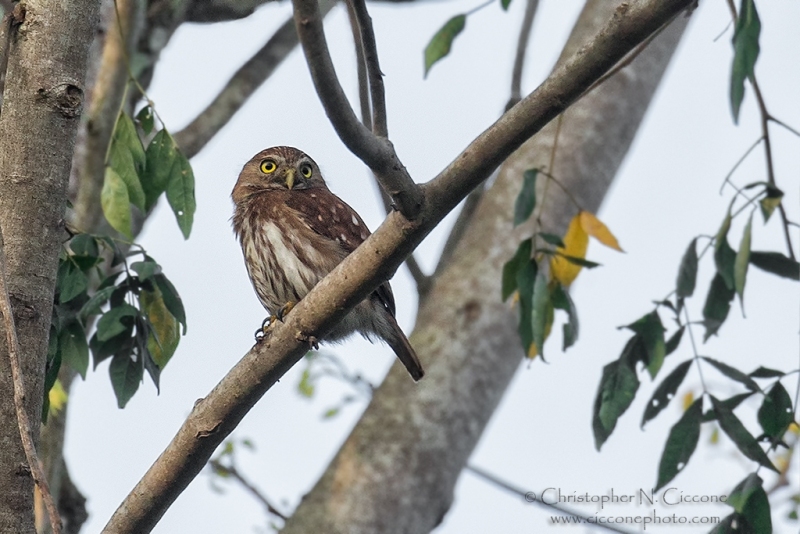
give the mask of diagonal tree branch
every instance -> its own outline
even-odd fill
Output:
[[[383,74],[380,68],[376,42],[371,18],[367,10],[365,0],[349,0],[360,34],[360,40],[364,63],[366,67],[368,77],[372,108],[372,131],[377,137],[388,138],[388,129]]]
[[[293,0],[295,21],[314,85],[328,117],[343,143],[375,173],[382,187],[390,196],[400,212],[410,219],[415,219],[422,209],[422,192],[412,179],[398,157],[389,139],[376,136],[358,120],[339,82],[328,50],[317,0]],[[369,62],[365,45],[365,58],[369,68]],[[365,28],[361,26],[362,40]]]
[[[189,158],[197,154],[227,123],[261,85],[270,77],[299,42],[293,18],[290,18],[281,26],[262,48],[235,73],[217,96],[192,122],[174,136],[183,153]],[[325,17],[336,4],[338,0],[321,0],[320,5],[320,16]]]
[[[249,351],[208,396],[197,402],[191,414],[166,449],[122,503],[105,527],[104,533],[148,533],[171,504],[201,470],[215,449],[268,389],[305,354],[311,341],[322,338],[346,313],[393,273],[407,256],[459,201],[486,178],[496,167],[525,141],[570,105],[598,78],[634,47],[673,15],[691,4],[691,0],[651,0],[621,6],[599,34],[568,61],[563,64],[537,89],[485,131],[433,180],[421,188],[425,198],[418,217],[412,221],[397,212],[390,213],[384,224],[313,289],[273,331],[270,337]]]

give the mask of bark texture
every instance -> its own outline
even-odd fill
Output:
[[[34,436],[38,436],[43,390],[43,378],[55,284],[58,252],[62,235],[65,198],[75,136],[82,107],[87,53],[98,17],[99,0],[31,0],[24,3],[24,16],[11,30],[8,65],[0,126],[0,226],[4,235],[8,284],[21,347],[22,370],[25,378],[27,412],[34,425]],[[0,332],[0,532],[29,533],[34,532],[33,483],[26,465],[12,400],[13,392],[4,332]]]
[[[429,370],[424,380],[415,386],[396,365],[375,395],[369,407],[316,486],[306,496],[282,532],[286,534],[315,532],[338,533],[422,533],[435,529],[451,506],[455,483],[523,357],[516,328],[517,313],[499,300],[502,264],[512,256],[523,233],[531,230],[512,231],[513,208],[524,170],[535,167],[548,168],[556,128],[553,123],[519,149],[504,163],[494,184],[483,197],[447,268],[438,276],[418,316],[417,326],[410,338]],[[586,210],[596,211],[625,155],[687,22],[681,15],[638,59],[565,112],[553,171]],[[577,51],[612,15],[618,3],[605,0],[589,0],[563,52],[560,63]],[[563,233],[576,208],[558,188],[550,187],[541,219],[546,232]]]

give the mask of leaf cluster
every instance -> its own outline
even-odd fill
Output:
[[[186,331],[185,311],[178,292],[162,271],[161,266],[141,248],[125,253],[112,238],[79,233],[72,236],[65,244],[60,254],[54,305],[49,341],[45,385],[45,396],[42,417],[46,419],[49,407],[49,392],[55,383],[62,363],[68,365],[85,379],[91,350],[94,369],[103,361],[110,358],[109,374],[119,407],[123,408],[137,390],[146,370],[158,389],[161,371],[175,352],[180,338],[180,325]],[[140,260],[129,264],[128,257],[140,256]]]

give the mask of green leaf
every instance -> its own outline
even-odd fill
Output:
[[[130,268],[138,274],[141,281],[146,280],[157,274],[161,274],[161,266],[154,261],[149,260],[145,261],[135,262],[131,264]]]
[[[74,236],[69,242],[69,247],[76,256],[95,257],[99,256],[99,251],[96,239],[92,235],[81,233]]]
[[[520,313],[519,333],[525,354],[529,354],[533,340],[533,326],[532,321],[533,307],[534,285],[537,278],[538,267],[535,261],[530,260],[517,271],[517,284],[519,293]]]
[[[625,357],[625,351],[623,356],[619,359],[604,366],[598,391],[596,395],[593,412],[593,429],[596,447],[598,451],[614,430],[617,420],[628,408],[632,402],[639,385],[639,381],[634,370]],[[636,339],[636,335],[629,343]]]
[[[560,236],[551,233],[539,232],[538,235],[546,242],[557,247],[566,248],[566,246]]]
[[[523,186],[516,200],[514,222],[515,227],[524,222],[531,216],[536,205],[536,180],[539,169],[528,169],[523,174]]]
[[[173,171],[179,172],[178,160],[179,150],[173,139],[166,130],[162,129],[157,133],[148,146],[146,152],[146,166],[141,181],[145,196],[145,211],[150,211],[162,193],[166,191]]]
[[[555,308],[566,311],[568,315],[568,322],[563,325],[563,349],[564,351],[574,344],[577,339],[579,332],[579,324],[576,307],[568,292],[563,287],[560,283],[555,281],[551,295],[552,301]]]
[[[756,440],[744,426],[735,414],[712,395],[710,395],[711,402],[721,428],[731,439],[745,456],[761,465],[774,471],[778,472]]]
[[[69,302],[86,291],[88,281],[86,275],[70,261],[64,261],[59,265],[58,275],[59,301],[63,303]]]
[[[691,297],[695,289],[698,266],[698,257],[696,249],[697,238],[694,238],[684,254],[680,266],[677,281],[677,294],[679,298]]]
[[[778,252],[767,252],[753,251],[750,255],[749,261],[754,266],[769,273],[794,280],[800,280],[800,263]]]
[[[676,350],[679,345],[685,330],[685,326],[681,326],[665,343],[665,356],[670,354]]]
[[[89,350],[86,338],[86,334],[80,323],[72,321],[60,332],[59,339],[59,345],[61,352],[62,363],[66,363],[74,370],[85,380],[89,359]]]
[[[652,379],[654,379],[663,364],[666,353],[666,349],[664,337],[664,327],[656,310],[642,317],[634,323],[625,327],[635,332],[641,339],[644,348],[646,352],[646,359],[645,363]]]
[[[340,412],[340,408],[338,407],[334,407],[325,411],[323,415],[323,419],[329,419],[335,417]]]
[[[585,259],[556,252],[556,255],[562,257],[572,264],[578,265],[582,267],[590,268],[594,268],[600,266],[600,264],[595,262],[590,261]]]
[[[126,303],[124,303],[119,306],[113,307],[102,315],[97,324],[97,337],[100,342],[106,341],[130,328],[133,322],[132,318],[136,317],[139,313],[138,309]],[[126,319],[124,324],[122,319]]]
[[[685,467],[692,455],[699,441],[702,411],[702,398],[698,398],[684,413],[680,420],[671,428],[660,462],[656,487],[656,492],[668,483]]]
[[[152,131],[155,123],[153,109],[149,106],[145,106],[137,113],[136,118],[140,125],[145,135],[149,135]]]
[[[727,503],[733,507],[737,512],[740,525],[740,531],[762,534],[772,534],[772,528],[768,498],[763,488],[763,480],[755,473],[751,473],[748,477],[738,484],[729,495]]]
[[[758,368],[749,374],[750,377],[755,378],[778,378],[782,377],[786,374],[782,371],[772,369],[760,366]]]
[[[99,290],[84,304],[79,313],[80,313],[81,318],[85,319],[92,315],[100,313],[102,305],[106,303],[116,288],[113,285]]]
[[[136,130],[134,123],[127,113],[121,112],[117,122],[113,136],[112,153],[116,150],[126,149],[131,154],[137,175],[144,171],[146,158],[144,148]]]
[[[715,243],[715,247],[714,258],[718,274],[720,274],[728,288],[732,290],[735,288],[735,278],[734,276],[735,262],[737,255],[728,242],[727,237],[723,237]]]
[[[550,300],[550,295],[547,277],[544,273],[539,273],[536,278],[533,291],[531,324],[532,328],[533,342],[537,347],[539,355],[544,359],[543,348],[548,320],[548,315],[552,314],[552,304]]]
[[[749,262],[751,243],[752,221],[752,214],[745,228],[742,237],[739,250],[735,257],[734,270],[734,278],[735,288],[743,307],[743,294]]]
[[[510,6],[511,0],[501,0],[501,6],[504,11],[507,11],[509,6]]]
[[[529,238],[521,242],[514,256],[507,262],[504,265],[502,273],[502,300],[506,301],[513,292],[517,290],[517,272],[531,259],[532,247],[532,239]]]
[[[298,390],[301,395],[307,398],[312,398],[314,394],[314,385],[311,380],[310,368],[306,368],[302,373],[300,382],[298,384]]]
[[[119,409],[124,408],[128,402],[136,392],[142,380],[144,370],[141,356],[135,361],[128,352],[121,352],[114,356],[109,367],[109,372],[112,384],[117,400]]]
[[[759,42],[759,36],[761,28],[761,24],[755,7],[754,0],[742,0],[738,18],[736,24],[733,38],[734,56],[731,78],[730,97],[734,122],[738,123],[740,107],[744,96],[744,79],[754,77],[754,67],[760,51]]]
[[[453,40],[464,30],[466,21],[466,15],[462,14],[453,17],[435,34],[427,46],[424,53],[425,72],[423,77],[426,77],[432,65],[440,60],[449,54]]]
[[[167,309],[183,327],[183,335],[186,335],[187,327],[186,317],[184,307],[180,296],[175,288],[165,275],[161,274],[156,274],[154,278],[156,285],[160,291],[162,298]]]
[[[131,212],[128,188],[123,180],[115,170],[107,166],[105,173],[104,182],[101,194],[101,205],[105,216],[111,226],[116,230],[130,239],[132,238],[131,225]]]
[[[180,332],[179,323],[166,307],[160,291],[157,288],[155,292],[141,291],[140,300],[143,312],[146,316],[153,330],[148,337],[147,348],[154,362],[158,365],[159,369],[163,369],[173,355],[180,341]]]
[[[731,411],[735,410],[743,401],[751,397],[755,393],[752,391],[749,392],[738,394],[722,401],[721,404],[726,408]],[[703,422],[709,422],[717,419],[716,413],[712,409],[703,414]]]
[[[776,382],[764,399],[758,413],[758,420],[765,434],[771,438],[780,438],[784,433],[793,420],[792,400],[781,382]]]
[[[779,189],[771,185],[767,185],[766,190],[766,196],[762,199],[759,202],[764,221],[766,224],[774,211],[781,203],[784,193]]]
[[[188,239],[191,231],[196,204],[194,192],[194,176],[188,160],[178,151],[176,164],[172,169],[166,191],[167,199],[176,217],[179,226],[183,234],[185,239]]]
[[[720,273],[717,273],[713,279],[706,300],[703,310],[704,322],[706,329],[704,336],[704,341],[707,341],[711,336],[716,334],[728,315],[732,301],[735,295],[734,287],[728,287]]]
[[[91,338],[89,342],[89,347],[93,356],[93,368],[96,369],[100,363],[109,357],[119,352],[124,351],[130,353],[132,346],[133,323],[129,328],[125,331],[105,341],[99,341],[96,332]]]
[[[134,205],[141,210],[144,210],[145,195],[133,157],[130,151],[123,147],[119,148],[116,144],[110,154],[109,163],[109,167],[115,171],[126,185],[128,192],[130,203]]]
[[[641,426],[643,429],[647,422],[655,418],[662,410],[666,408],[672,398],[683,381],[694,360],[690,359],[677,366],[661,383],[656,390],[648,403],[643,415]]]
[[[724,375],[731,379],[741,383],[753,392],[760,391],[760,387],[758,385],[751,377],[739,370],[719,361],[705,356],[700,357],[712,365]]]

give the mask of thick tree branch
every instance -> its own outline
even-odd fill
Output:
[[[274,72],[281,63],[298,44],[298,38],[293,18],[289,18],[275,33],[260,50],[237,71],[211,103],[187,126],[175,135],[175,139],[184,154],[190,158],[197,154],[228,122],[252,95]],[[320,11],[322,17],[326,16],[337,2],[337,0],[321,0]]]
[[[129,77],[127,62],[137,38],[136,16],[140,3],[136,0],[116,0],[117,10],[110,15],[108,31],[103,48],[100,69],[92,91],[91,103],[87,115],[84,159],[79,169],[78,191],[74,205],[75,212],[74,225],[83,231],[90,228],[98,228],[105,218],[99,208],[107,154],[117,117],[120,111]]]
[[[400,212],[409,219],[414,219],[422,209],[422,192],[412,179],[398,157],[389,139],[376,136],[358,120],[339,82],[328,50],[317,0],[293,0],[295,21],[314,85],[328,117],[343,143],[375,173],[382,187],[391,197]]]
[[[8,343],[6,327],[0,324],[0,412],[0,512],[0,532],[29,533],[33,531],[33,482],[28,472],[20,467],[27,463],[17,427],[9,352],[19,353],[19,376],[23,377],[25,396],[23,400],[35,446],[39,435],[46,358],[66,194],[73,147],[83,101],[87,53],[98,18],[99,0],[28,0],[15,8],[15,26],[11,31],[0,128],[0,221],[4,242],[6,290],[10,296],[19,348]]]
[[[205,398],[197,402],[191,414],[166,449],[122,503],[103,530],[107,533],[145,533],[150,531],[174,500],[202,469],[215,449],[268,389],[305,354],[312,336],[321,339],[345,314],[392,274],[405,258],[460,200],[485,179],[494,168],[551,119],[561,113],[599,77],[665,21],[690,4],[692,0],[651,0],[620,8],[598,36],[556,71],[538,88],[471,143],[454,162],[423,188],[426,199],[417,219],[410,221],[397,212],[390,213],[383,225],[312,290],[274,330],[266,340],[253,347]]]

